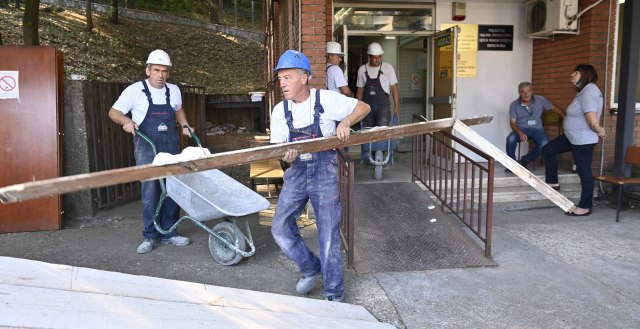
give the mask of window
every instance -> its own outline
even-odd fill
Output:
[[[613,107],[617,107],[620,86],[619,79],[620,67],[620,63],[622,51],[622,46],[624,11],[624,0],[619,0],[619,9],[617,29],[616,55],[615,60],[615,74],[613,83],[614,85],[614,90],[613,97],[612,101]],[[636,105],[636,110],[640,110],[640,84],[638,82],[635,95]],[[639,65],[638,69],[637,76],[640,77],[640,65]],[[638,63],[640,64],[640,58]]]
[[[384,8],[379,4],[366,4],[362,3],[354,4],[340,3],[338,2],[334,4],[334,18],[333,16],[334,29],[339,26],[344,25],[350,30],[363,31],[392,32],[405,32],[434,31],[433,5],[408,5],[400,6],[396,5],[391,8]]]

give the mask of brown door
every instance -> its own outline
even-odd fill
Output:
[[[455,110],[457,74],[457,27],[453,27],[437,33],[433,35],[433,45],[434,71],[433,78],[434,96],[430,98],[429,102],[433,105],[433,119],[438,119],[455,117]]]
[[[58,52],[52,47],[34,47],[2,46],[0,50],[0,110],[2,117],[0,128],[0,186],[5,186],[38,180],[60,177],[62,169],[61,161],[62,157],[63,63],[62,53]],[[55,196],[5,205],[0,203],[0,233],[43,230],[61,229],[61,196]]]

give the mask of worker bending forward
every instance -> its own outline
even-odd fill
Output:
[[[284,184],[280,194],[271,231],[276,242],[286,256],[297,264],[302,274],[296,285],[296,290],[300,293],[305,294],[311,291],[315,285],[317,275],[322,274],[325,299],[340,302],[344,299],[343,268],[340,232],[341,208],[338,180],[337,155],[335,149],[313,153],[298,154],[297,150],[289,149],[282,159],[292,165],[284,172]],[[272,113],[271,130],[271,143],[289,142],[335,135],[342,141],[348,141],[350,134],[350,126],[362,120],[370,111],[370,107],[365,103],[331,91],[310,89],[308,84],[311,74],[310,62],[303,53],[288,49],[280,58],[275,68],[285,100],[276,105]],[[309,248],[301,237],[296,221],[302,212],[309,199],[315,212],[320,254],[318,258]]]

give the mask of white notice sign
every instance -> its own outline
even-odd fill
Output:
[[[0,99],[19,99],[19,71],[0,71]]]

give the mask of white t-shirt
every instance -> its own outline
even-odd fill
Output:
[[[286,100],[277,104],[274,108],[271,119],[271,143],[287,142],[289,137],[289,130],[284,113],[284,107],[283,102],[288,102],[288,109],[292,114],[294,128],[302,128],[311,125],[314,119],[314,110],[316,89],[310,89],[310,97],[302,103],[296,103]],[[336,126],[336,122],[342,120],[352,113],[358,102],[356,98],[350,98],[336,92],[325,90],[320,90],[320,102],[325,112],[320,115],[320,125],[323,136],[327,137],[335,134]]]
[[[397,84],[398,82],[395,71],[392,65],[386,62],[382,62],[381,66],[375,67],[369,66],[368,63],[361,66],[358,71],[357,86],[359,88],[364,87],[366,82],[365,69],[368,73],[369,77],[373,79],[377,78],[379,70],[382,66],[382,73],[380,76],[380,82],[382,87],[384,91],[388,94],[390,93],[390,86]]]
[[[343,72],[338,65],[333,65],[329,64],[327,71],[327,89],[337,92],[341,92],[339,88],[347,85],[347,81],[345,79]]]
[[[145,94],[143,91],[144,87],[141,80],[128,86],[121,94],[112,107],[124,114],[132,112],[132,119],[137,125],[141,124],[145,117],[149,106],[149,103]],[[182,108],[182,100],[180,90],[176,85],[168,83],[164,84],[170,89],[170,103],[175,112]],[[154,104],[161,105],[166,104],[166,89],[164,88],[158,89],[151,86],[147,80],[146,82]]]

